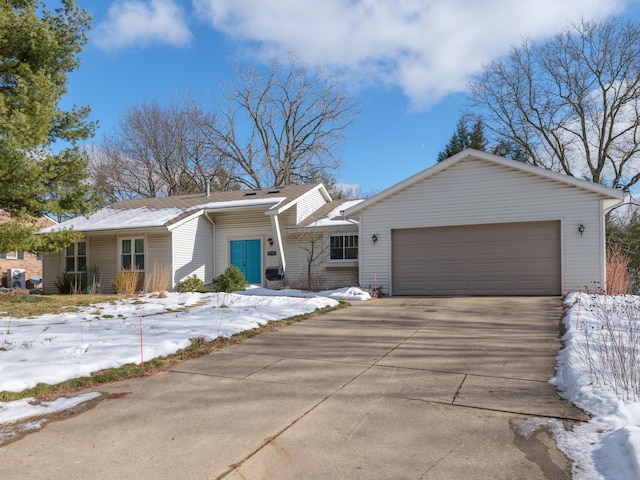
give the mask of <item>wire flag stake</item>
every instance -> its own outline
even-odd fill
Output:
[[[143,348],[143,339],[142,320],[142,316],[139,317],[140,323],[140,347],[141,365],[143,369],[144,367]]]

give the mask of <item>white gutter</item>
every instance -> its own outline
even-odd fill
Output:
[[[205,209],[204,214],[204,215],[212,225],[212,232],[213,236],[212,247],[212,265],[213,269],[212,276],[212,282],[215,277],[216,267],[215,263],[216,259],[215,251],[216,239],[216,227],[215,223],[210,217],[207,211]]]

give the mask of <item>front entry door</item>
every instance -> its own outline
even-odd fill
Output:
[[[262,280],[261,273],[261,240],[237,240],[230,242],[230,263],[240,269],[244,275],[248,283],[253,284],[260,284]]]

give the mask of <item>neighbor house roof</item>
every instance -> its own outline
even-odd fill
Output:
[[[605,207],[610,208],[620,203],[624,198],[624,192],[608,187],[557,172],[473,149],[467,149],[432,166],[408,178],[348,209],[345,215],[352,215],[371,205],[380,201],[414,184],[424,180],[456,164],[468,159],[478,159],[539,176],[571,186],[602,195],[609,201]]]
[[[41,231],[40,233],[65,229],[71,229],[86,232],[142,228],[165,228],[169,231],[184,220],[207,211],[256,208],[261,207],[268,211],[285,205],[290,206],[298,199],[314,189],[323,188],[322,184],[313,184],[309,185],[292,185],[261,189],[213,192],[208,196],[201,194],[148,198],[121,201],[98,211],[88,216],[78,217]]]
[[[30,219],[35,221],[35,225],[39,228],[43,228],[55,225],[58,223],[50,218],[46,216],[42,216],[40,217],[35,217]],[[13,218],[7,211],[0,209],[0,224],[11,221]],[[30,220],[26,220],[27,222]]]

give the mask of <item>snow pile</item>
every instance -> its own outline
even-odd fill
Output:
[[[52,401],[44,401],[38,402],[31,398],[26,398],[11,402],[0,403],[0,424],[5,423],[12,423],[30,417],[41,415],[56,413],[72,408],[80,404],[91,400],[101,396],[100,392],[91,392],[71,397],[60,397]]]
[[[574,479],[640,479],[640,398],[631,391],[627,391],[609,384],[605,384],[593,376],[591,372],[606,372],[610,366],[602,363],[602,356],[598,354],[602,345],[592,340],[606,337],[598,336],[604,331],[611,331],[610,336],[622,342],[630,337],[625,327],[635,324],[628,318],[634,307],[640,312],[640,297],[620,296],[616,297],[581,294],[570,294],[565,301],[567,311],[564,317],[565,334],[562,339],[566,346],[559,352],[556,376],[552,381],[557,387],[561,396],[593,416],[592,420],[575,427],[572,432],[563,432],[561,428],[554,429],[559,445],[574,462]],[[631,340],[635,336],[632,325]],[[603,320],[607,326],[603,328]],[[610,378],[605,380],[611,384]],[[637,363],[633,368],[638,369]]]
[[[347,287],[333,290],[329,290],[318,292],[313,292],[287,288],[279,290],[274,290],[256,286],[251,286],[243,292],[236,292],[239,294],[269,296],[282,296],[306,298],[321,297],[328,297],[336,300],[355,301],[364,301],[372,299],[369,293],[357,287]]]

